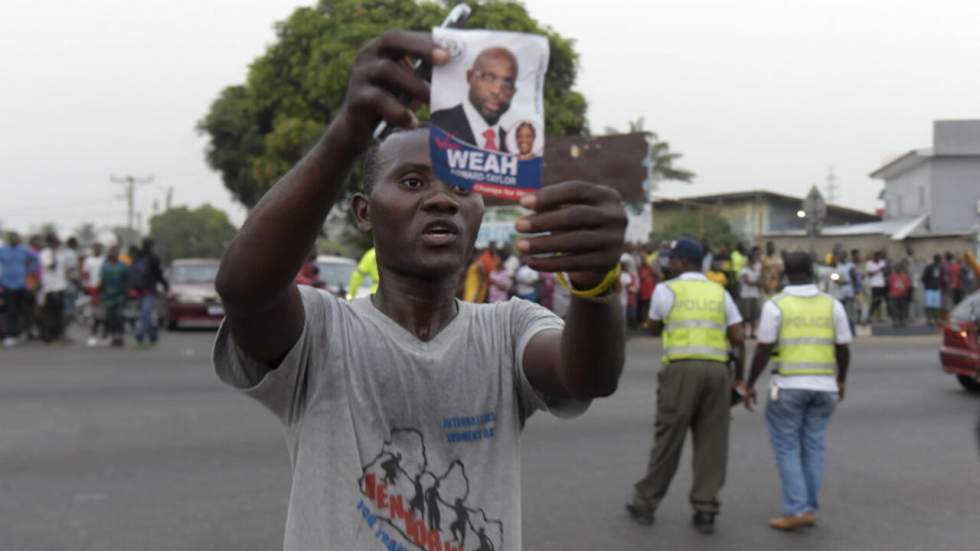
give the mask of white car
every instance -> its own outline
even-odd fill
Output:
[[[316,259],[316,265],[319,272],[317,277],[327,291],[338,296],[344,297],[347,293],[347,289],[351,276],[357,268],[357,261],[346,257],[330,255],[319,255]],[[365,277],[355,294],[355,298],[367,296],[371,294],[372,281],[370,277]]]

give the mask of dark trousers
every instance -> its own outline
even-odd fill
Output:
[[[891,316],[893,321],[893,325],[898,326],[904,326],[907,324],[909,311],[909,301],[907,297],[891,298]]]
[[[115,303],[105,305],[106,315],[106,330],[111,337],[115,339],[121,339],[123,334],[124,325],[123,312],[123,303]]]
[[[678,467],[686,435],[690,429],[693,440],[693,462],[694,480],[689,496],[692,507],[697,511],[717,513],[719,509],[718,495],[724,483],[727,467],[731,389],[731,380],[728,366],[720,362],[697,360],[681,360],[665,366],[658,375],[657,404],[655,426],[655,442],[649,458],[646,476],[636,483],[634,504],[641,508],[655,510],[664,496]]]
[[[60,291],[45,293],[42,309],[41,326],[41,337],[43,341],[48,342],[59,339],[62,333],[64,310],[64,293]]]
[[[3,293],[5,308],[5,324],[3,330],[3,337],[17,337],[21,332],[21,321],[23,306],[28,292],[24,289],[5,289]]]
[[[887,309],[888,291],[887,287],[872,287],[872,298],[870,307],[868,313],[868,321],[876,317],[876,314],[881,306],[885,306]]]

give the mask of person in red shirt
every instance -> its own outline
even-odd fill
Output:
[[[946,265],[948,268],[948,274],[949,280],[948,285],[953,306],[959,303],[964,297],[964,293],[961,274],[962,270],[962,265],[952,253],[946,252]]]
[[[638,319],[640,324],[645,324],[648,316],[651,300],[657,281],[655,272],[652,266],[645,261],[641,261],[638,268],[639,284],[639,291],[638,295],[639,301]]]
[[[893,321],[893,326],[898,327],[904,327],[907,322],[910,296],[912,292],[912,281],[908,271],[908,266],[907,261],[903,260],[889,276],[888,281],[889,296],[891,308],[891,312],[890,316]]]

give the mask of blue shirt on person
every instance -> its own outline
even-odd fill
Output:
[[[6,289],[19,290],[26,288],[26,278],[29,271],[38,261],[37,256],[29,249],[22,245],[5,245],[0,248],[0,286]]]

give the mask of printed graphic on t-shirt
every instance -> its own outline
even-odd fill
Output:
[[[356,507],[383,548],[393,551],[405,550],[434,551],[497,551],[503,549],[504,530],[503,521],[489,517],[480,504],[470,503],[470,482],[463,462],[457,459],[445,466],[429,464],[423,433],[413,428],[394,428],[378,454],[362,467],[364,475],[357,481],[363,497]],[[487,419],[477,419],[475,424],[482,425]]]

